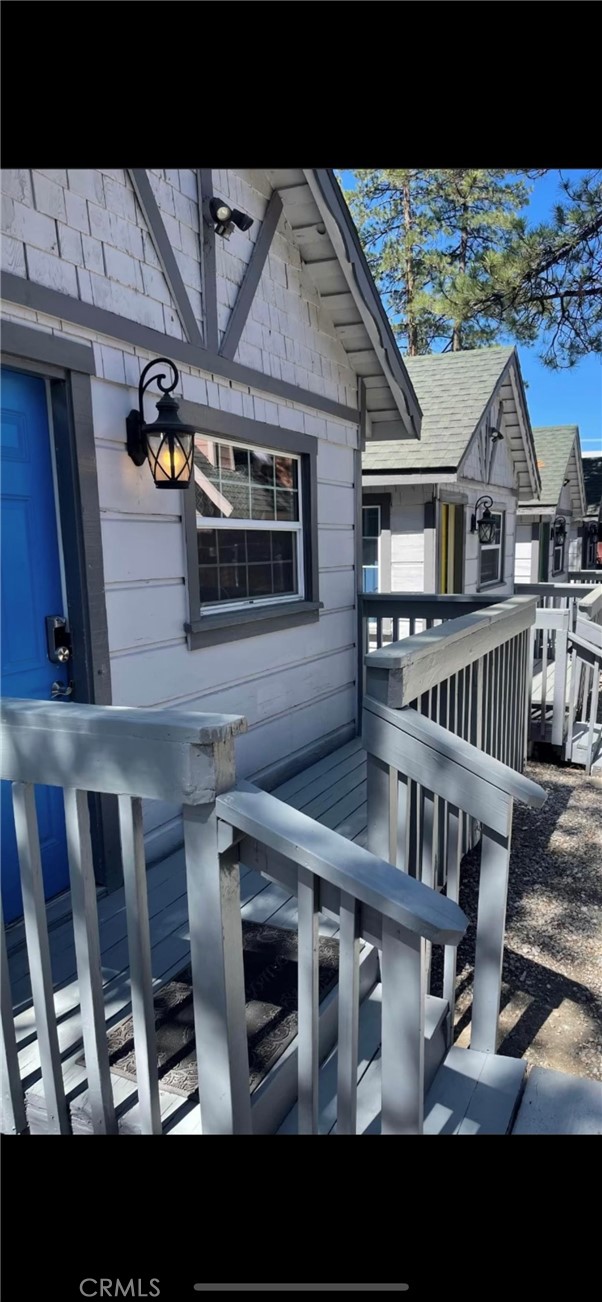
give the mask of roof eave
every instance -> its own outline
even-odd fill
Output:
[[[408,437],[415,439],[420,437],[422,414],[418,400],[396,342],[383,304],[362,249],[360,241],[343,195],[331,168],[302,169],[326,227],[328,235],[337,253],[344,274],[391,390]]]

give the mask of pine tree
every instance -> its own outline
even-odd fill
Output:
[[[523,227],[519,213],[527,201],[528,191],[524,178],[500,170],[466,169],[444,170],[404,169],[358,170],[356,187],[346,195],[369,260],[403,350],[413,355],[437,348],[457,349],[493,343],[504,333],[505,325],[494,314],[479,309],[479,289],[489,273],[487,259],[492,253],[508,249]]]
[[[501,326],[520,342],[543,341],[542,361],[552,368],[569,367],[588,354],[602,352],[602,170],[597,170],[577,180],[561,179],[563,200],[555,205],[550,221],[519,232],[509,248],[501,251],[493,249],[485,258],[485,278],[470,287],[472,306],[477,315],[487,314],[497,327]]]

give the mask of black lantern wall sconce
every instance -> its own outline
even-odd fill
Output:
[[[491,507],[493,503],[492,497],[488,495],[483,495],[476,502],[474,511],[471,518],[471,532],[474,533],[478,531],[479,541],[483,544],[490,544],[493,540],[495,532],[495,522],[491,514]],[[478,521],[477,514],[480,503],[485,503],[481,517]]]
[[[235,225],[243,232],[248,230],[253,224],[253,220],[250,216],[231,206],[224,201],[216,197],[211,197],[208,205],[215,232],[222,237],[229,238]]]
[[[566,534],[566,521],[564,517],[558,516],[553,520],[553,531],[555,538],[560,540],[564,538]]]
[[[148,363],[141,372],[138,393],[139,405],[129,413],[126,423],[128,453],[135,465],[140,466],[148,459],[155,486],[161,489],[179,489],[188,487],[192,474],[195,427],[181,422],[178,413],[179,404],[172,394],[179,380],[179,373],[173,362],[165,358],[158,358]],[[154,379],[163,395],[157,403],[157,419],[148,425],[144,420],[143,395]],[[159,365],[168,366],[173,376],[171,383],[166,382],[167,378],[164,372],[149,378],[149,371]]]

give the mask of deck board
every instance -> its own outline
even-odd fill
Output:
[[[358,737],[274,789],[272,794],[363,845],[366,837],[366,757]],[[60,905],[52,909],[52,923],[49,933],[59,1039],[65,1086],[72,1109],[74,1132],[85,1133],[89,1127],[85,1068],[76,1061],[81,1054],[82,1032],[72,924],[68,911],[68,897],[63,897]],[[177,851],[149,869],[147,874],[153,982],[156,989],[174,977],[189,959],[189,937],[183,849]],[[123,888],[98,899],[101,958],[107,1026],[113,1025],[129,1013],[131,996],[124,892]],[[44,1129],[45,1104],[40,1077],[40,1062],[30,990],[26,951],[16,935],[9,959],[21,1075],[28,1088],[28,1107],[34,1129]],[[241,863],[241,914],[244,919],[297,929],[296,897],[284,888]],[[170,1133],[194,1133],[200,1129],[197,1106],[161,1091],[162,1118]],[[122,1129],[134,1134],[140,1129],[135,1085],[113,1076],[114,1094]],[[336,935],[337,923],[322,915],[320,921],[321,934]]]

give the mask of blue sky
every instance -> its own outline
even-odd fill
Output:
[[[602,358],[594,355],[585,358],[570,370],[553,371],[543,366],[538,357],[538,348],[521,345],[519,351],[522,371],[526,386],[532,426],[574,424],[579,425],[582,451],[602,451]],[[528,213],[529,221],[535,223],[547,220],[554,202],[559,196],[559,174],[554,171],[534,182]],[[352,188],[353,172],[343,170],[340,174],[345,188]],[[575,179],[582,173],[572,170],[562,174]]]

